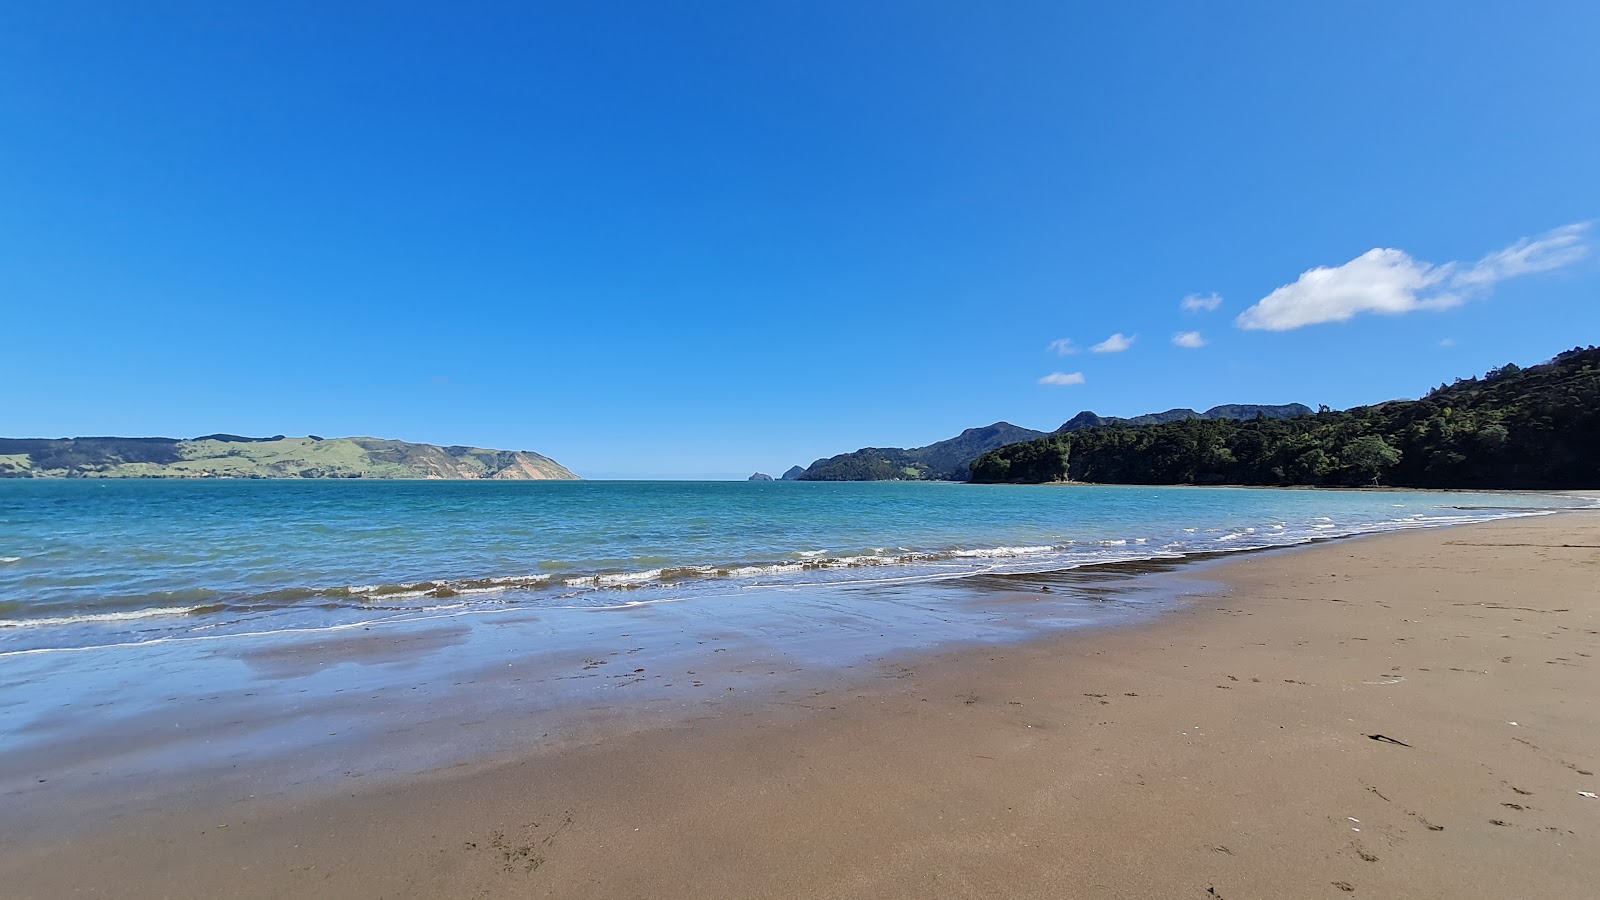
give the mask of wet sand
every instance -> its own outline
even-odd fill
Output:
[[[1146,622],[932,655],[909,655],[833,678],[628,727],[590,730],[518,755],[360,786],[252,798],[243,788],[147,806],[68,836],[8,841],[0,853],[0,884],[8,897],[1199,897],[1591,897],[1600,878],[1600,801],[1581,792],[1600,792],[1600,514],[1575,513],[1342,541],[1206,564],[1163,577],[1216,588]],[[1027,603],[1027,590],[991,597],[996,603]]]

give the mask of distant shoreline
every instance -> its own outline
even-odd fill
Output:
[[[65,478],[194,479],[417,480],[580,480],[577,475],[548,457],[529,451],[505,451],[454,445],[444,446],[362,437],[324,438],[319,436],[255,438],[218,434],[192,439],[98,437],[52,439],[0,439],[0,479]]]

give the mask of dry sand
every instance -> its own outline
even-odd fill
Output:
[[[850,687],[673,726],[616,734],[491,765],[467,766],[357,792],[287,801],[218,801],[206,809],[154,809],[66,841],[0,849],[0,892],[9,897],[1061,897],[1256,898],[1303,897],[1574,898],[1600,895],[1600,797],[1600,717],[1600,515],[1577,513],[1345,541],[1191,568],[1179,577],[1219,582],[1219,590],[1143,624],[900,661]]]

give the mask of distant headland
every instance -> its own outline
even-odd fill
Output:
[[[455,480],[578,480],[578,476],[548,457],[529,451],[509,451],[460,446],[444,446],[362,437],[331,438],[274,436],[257,438],[228,434],[213,434],[191,439],[156,437],[85,437],[52,439],[0,438],[0,478],[337,478]]]

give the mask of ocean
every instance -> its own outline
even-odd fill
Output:
[[[1059,571],[1089,564],[1283,546],[1354,534],[1443,525],[1589,503],[1550,495],[1129,487],[990,486],[910,483],[224,481],[0,481],[0,656],[21,653],[319,630],[520,609],[601,610],[745,595],[765,589],[931,581],[978,575]]]
[[[964,646],[995,647],[1084,627],[1116,627],[1181,605],[1210,589],[1194,559],[1352,535],[1462,523],[1592,504],[1560,495],[884,483],[76,481],[0,481],[0,797],[0,837],[115,818],[174,798],[275,796],[427,771],[631,729],[737,714],[749,704],[802,703],[871,679],[901,677],[901,662]]]

